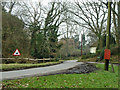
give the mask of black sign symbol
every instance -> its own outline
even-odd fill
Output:
[[[18,54],[18,52],[15,53]]]

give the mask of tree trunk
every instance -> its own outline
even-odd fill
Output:
[[[104,38],[100,37],[100,44],[99,48],[102,49],[103,47],[103,39]]]
[[[111,3],[112,2],[108,1],[108,15],[107,24],[106,37],[106,49],[109,49],[110,47],[110,34],[111,20]],[[109,66],[109,60],[106,59],[105,64],[105,70],[107,70],[108,72]]]
[[[118,33],[118,29],[116,24],[116,20],[115,13],[113,10],[113,21],[115,30],[116,42],[117,46],[119,42],[119,39],[118,36],[119,38]],[[115,7],[116,3],[115,2],[113,7],[115,11]]]
[[[103,47],[103,38],[98,36],[99,39],[97,49],[102,49]]]
[[[118,46],[120,47],[120,0],[118,3],[118,31],[119,41],[118,45],[119,44]],[[118,52],[120,52],[120,49],[118,49]],[[117,84],[120,86],[120,82]],[[120,58],[119,54],[118,57],[119,58]],[[120,72],[118,73],[120,76]],[[117,61],[120,62],[120,60]],[[120,70],[120,66],[119,69]],[[119,80],[120,81],[120,77]],[[120,63],[119,62],[119,64],[120,64]]]
[[[109,49],[110,47],[110,30],[111,24],[110,26],[111,22],[111,2],[109,0],[108,5],[108,13],[107,26],[106,35],[107,33],[106,38],[106,49]]]
[[[118,2],[118,44],[120,44],[120,1]],[[119,45],[118,45],[119,46]]]

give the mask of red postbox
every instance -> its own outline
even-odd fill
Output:
[[[104,59],[106,59],[110,60],[111,51],[109,49],[105,49],[104,52]]]

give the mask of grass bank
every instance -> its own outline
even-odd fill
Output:
[[[36,67],[43,67],[53,65],[54,65],[64,62],[61,60],[57,62],[48,62],[44,63],[32,64],[25,64],[27,63],[23,64],[14,63],[12,64],[0,64],[2,67],[0,69],[3,71],[18,70],[25,69]]]
[[[81,57],[75,59],[79,60],[77,61],[80,62],[96,62],[97,58],[97,56],[92,58],[81,59]],[[119,59],[118,55],[112,55],[111,58],[112,63],[119,63]],[[98,60],[98,62],[103,62],[104,64],[105,60],[104,59],[102,60]]]
[[[64,74],[54,75],[46,76],[32,77],[26,78],[15,80],[4,80],[3,83],[3,87],[6,88],[118,88],[118,66],[114,66],[115,68],[115,73],[112,73],[111,70],[111,66],[109,67],[109,71],[104,71],[104,65],[102,64],[96,64],[97,67],[101,68],[100,70],[87,74]]]

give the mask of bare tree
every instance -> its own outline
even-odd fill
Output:
[[[10,2],[2,2],[1,6],[2,4],[2,10],[9,12],[7,13],[12,13],[12,12],[14,8],[17,3],[15,0],[14,2],[12,1]]]
[[[120,28],[119,23],[120,22],[119,17],[120,17],[118,13],[120,12],[119,10],[120,4],[119,5],[120,1],[117,2],[112,2],[113,6],[112,8],[111,6],[111,10],[113,14],[113,21],[114,27],[114,31],[113,31],[116,37],[116,42],[118,46],[119,44],[119,39],[120,41],[119,34],[119,26]],[[101,2],[105,5],[107,6],[105,7],[109,7],[107,5],[108,1],[107,3],[103,2]],[[117,7],[119,8],[116,8]]]
[[[113,21],[114,27],[114,31],[116,38],[116,43],[118,44],[119,43],[118,38],[118,33],[117,22],[116,17],[117,19],[115,12],[113,11],[112,10],[113,14]],[[117,2],[113,3],[113,8],[115,11],[116,7],[116,3]]]
[[[65,13],[65,9],[60,2],[52,2],[48,4],[50,5],[48,10],[47,11],[47,15],[46,13],[47,17],[46,15],[43,31],[44,29],[44,40],[48,40],[47,39],[50,41],[42,43],[45,45],[43,46],[44,48],[49,47],[50,53],[56,53],[57,43],[58,39],[57,41],[59,35],[58,34],[59,27],[61,24],[62,23],[65,21],[64,18],[63,14]]]
[[[44,29],[45,27],[46,31],[48,27],[52,25],[56,27],[57,28],[61,25],[60,24],[64,22],[65,20],[64,21],[63,13],[65,13],[65,9],[64,8],[61,4],[60,2],[51,2],[50,5],[51,3],[51,8],[49,9],[47,13],[47,17],[45,19]],[[58,30],[59,29],[57,29],[57,30]]]
[[[75,16],[79,18],[73,21],[75,22],[81,26],[86,28],[87,29],[91,31],[98,37],[99,41],[99,48],[102,48],[103,46],[102,41],[103,37],[102,39],[102,34],[105,29],[105,28],[104,26],[107,19],[106,18],[106,11],[107,13],[106,9],[102,4],[102,2],[94,2],[89,1],[85,2],[75,2],[75,6],[73,7],[77,8],[78,11],[77,12],[74,10],[75,11],[71,10],[67,10],[69,11],[75,15]],[[81,18],[82,22],[79,21]]]
[[[36,39],[36,33],[40,32],[41,30],[41,29],[44,19],[42,16],[44,11],[42,7],[40,2],[36,3],[38,2],[31,3],[33,2],[28,1],[30,2],[21,2],[19,3],[17,8],[19,8],[15,14],[16,15],[23,21],[24,21],[25,27],[28,28],[29,31],[28,32],[30,36],[31,39],[30,44],[30,50],[35,50],[36,51],[37,50],[36,45],[37,44]]]
[[[43,9],[41,4],[39,1],[38,3],[36,2],[33,3],[29,1],[30,2],[25,2],[19,3],[19,8],[18,6],[19,9],[16,13],[17,16],[25,22],[25,24],[27,27],[32,25],[35,24],[41,26],[42,24],[43,19],[42,16]]]

